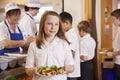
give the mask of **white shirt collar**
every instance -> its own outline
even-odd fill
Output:
[[[32,15],[28,12],[25,13],[27,14],[33,19],[34,19]]]
[[[44,44],[43,46],[47,46],[55,44],[58,44],[58,39],[57,35],[51,43],[50,43],[45,40],[46,39],[43,40]]]
[[[90,37],[90,34],[87,34],[83,36],[82,39]]]
[[[8,25],[9,28],[12,33],[14,33],[12,29],[11,28],[9,23],[7,19],[5,19],[5,20],[7,24],[6,27]],[[15,33],[19,33],[19,31],[17,27],[17,24],[15,30],[16,32]]]

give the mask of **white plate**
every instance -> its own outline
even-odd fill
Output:
[[[105,54],[105,52],[99,52],[99,54]]]
[[[4,54],[8,56],[19,57],[26,57],[27,55],[28,54],[24,54],[14,53],[6,53]]]
[[[39,74],[39,76],[44,77],[49,77],[61,75],[64,75],[64,73],[60,74],[52,75],[45,75]]]
[[[51,75],[47,75],[39,74],[39,76],[45,77],[49,77],[61,75],[67,74],[67,72],[65,70],[63,73],[59,74]]]

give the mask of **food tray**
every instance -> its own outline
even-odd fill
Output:
[[[26,54],[13,53],[5,53],[5,55],[15,57],[26,57],[28,55]]]

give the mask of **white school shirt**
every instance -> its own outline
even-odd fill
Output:
[[[67,42],[57,37],[55,37],[55,39],[50,43],[49,43],[45,41],[44,40],[45,44],[42,47],[42,49],[38,49],[36,46],[36,43],[34,42],[31,43],[29,48],[27,57],[26,62],[25,68],[33,68],[37,66],[37,67],[42,66],[47,66],[56,65],[57,67],[61,67],[65,65],[74,65],[74,60],[73,62],[72,54],[69,47]],[[33,80],[67,80],[67,75],[65,74],[61,75],[60,75],[49,77],[43,77],[35,76],[34,75]]]
[[[113,47],[114,49],[114,51],[120,51],[120,27],[118,27],[118,29],[114,42],[115,40],[114,44],[115,43]],[[120,65],[120,55],[117,55],[115,58],[115,63],[119,65]]]
[[[7,39],[10,40],[10,35],[7,27],[4,22],[3,20],[0,24],[0,41]],[[5,20],[12,34],[13,33],[14,33],[9,24],[7,20],[8,19]],[[19,34],[19,31],[17,27],[17,23],[16,26],[16,30],[15,28],[17,34],[18,32]]]
[[[81,76],[80,71],[80,59],[79,46],[79,37],[78,32],[76,28],[71,28],[70,30],[66,32],[66,36],[68,40],[68,42],[69,40],[71,44],[70,45],[71,50],[75,51],[74,64],[74,71],[73,72],[68,74],[68,77],[80,77]]]
[[[80,43],[80,55],[83,55],[88,57],[88,60],[90,60],[94,58],[95,54],[95,49],[96,45],[95,40],[89,35],[91,34],[87,34],[81,38]],[[83,61],[81,60],[81,62],[85,62]]]
[[[21,18],[19,22],[20,28],[23,34],[24,38],[29,35],[34,36],[35,36],[35,34],[37,31],[37,29],[35,21],[32,15],[28,12],[26,12],[22,18]]]

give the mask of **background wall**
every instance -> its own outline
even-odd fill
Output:
[[[53,7],[54,5],[54,10],[58,12],[59,14],[61,12],[62,2],[62,0],[40,0],[40,3],[52,3]],[[21,5],[25,5],[27,2],[27,0],[0,0],[0,8],[4,8],[5,6],[8,2],[14,2]]]
[[[101,46],[102,48],[106,48],[111,49],[112,47],[112,20],[111,16],[112,8],[112,0],[101,0],[101,4],[102,2],[101,7]]]
[[[73,27],[76,27],[79,21],[80,22],[82,19],[83,21],[84,13],[84,0],[64,0],[64,11],[66,11],[70,13],[71,13],[71,14],[73,17]]]

